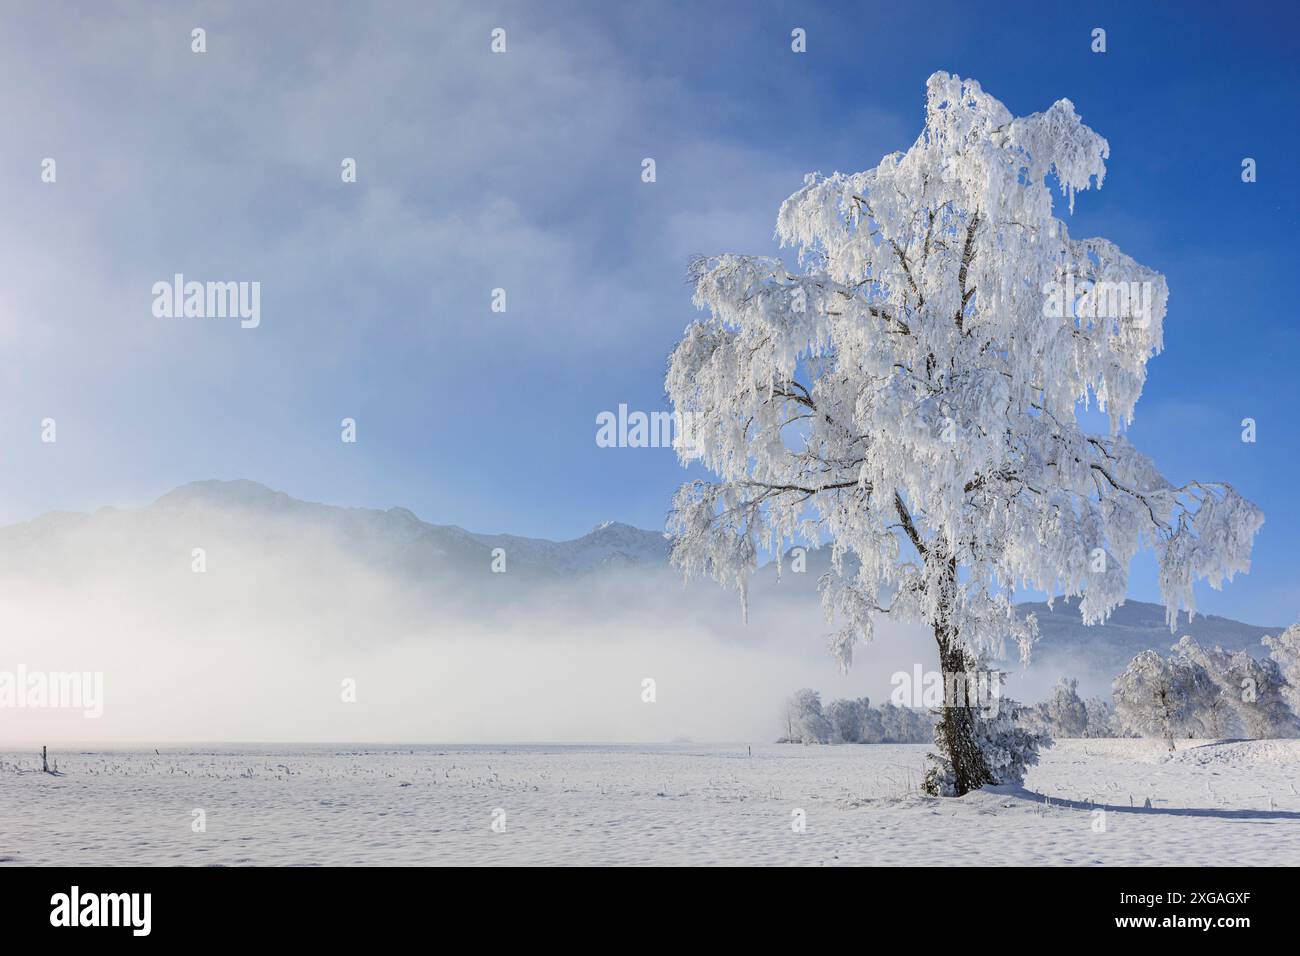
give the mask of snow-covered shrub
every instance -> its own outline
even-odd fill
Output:
[[[971,719],[971,737],[983,766],[987,768],[990,778],[987,782],[997,785],[1023,785],[1025,771],[1038,762],[1040,749],[1052,746],[1051,738],[1023,727],[1024,707],[1012,699],[1004,697],[999,700],[996,714],[989,714],[977,708],[960,711]],[[935,730],[935,742],[939,752],[927,755],[928,766],[923,783],[923,791],[938,796],[955,796],[961,793],[952,764],[946,756],[950,743],[945,737],[948,725],[941,715]]]

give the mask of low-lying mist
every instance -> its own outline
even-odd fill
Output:
[[[924,629],[880,621],[874,644],[856,649],[853,669],[843,675],[828,651],[814,573],[761,574],[752,591],[748,625],[742,622],[738,596],[707,581],[685,583],[665,566],[641,563],[572,572],[545,547],[532,556],[507,547],[504,573],[493,573],[490,551],[464,532],[425,525],[407,513],[323,508],[279,496],[251,502],[164,499],[146,509],[51,516],[0,531],[0,673],[103,673],[102,717],[85,717],[82,707],[0,707],[0,743],[17,744],[176,742],[560,742],[771,741],[781,733],[781,702],[800,686],[818,689],[825,701],[842,696],[888,700],[892,673],[938,666],[933,641]],[[1013,676],[1010,692],[1021,700],[1039,700],[1058,673]]]

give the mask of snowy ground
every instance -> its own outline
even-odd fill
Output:
[[[1124,740],[1058,741],[1018,792],[979,792],[958,800],[933,800],[916,793],[926,746],[757,746],[751,759],[743,746],[437,747],[348,749],[343,747],[174,748],[151,752],[59,752],[60,777],[43,775],[31,754],[0,753],[0,864],[242,864],[1084,864],[1300,865],[1300,741],[1185,742],[1171,758],[1157,742]],[[806,831],[791,829],[795,809],[806,811]],[[195,809],[205,812],[206,832],[192,832]],[[493,813],[505,810],[505,832],[492,831]]]

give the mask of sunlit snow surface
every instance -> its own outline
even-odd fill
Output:
[[[1300,741],[1182,742],[1171,757],[1158,742],[1130,740],[1060,741],[1029,774],[1025,791],[981,792],[956,800],[931,800],[916,793],[926,746],[755,746],[749,758],[745,745],[418,747],[287,746],[162,748],[162,752],[54,752],[62,777],[41,774],[39,755],[0,753],[0,863],[7,865],[671,864],[928,865],[1073,864],[1300,865]],[[192,832],[195,809],[205,812],[206,832]],[[493,812],[505,810],[505,832],[492,831]],[[791,828],[798,808],[806,812],[806,831]]]

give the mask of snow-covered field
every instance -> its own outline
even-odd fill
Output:
[[[756,746],[751,758],[743,746],[501,746],[176,748],[145,752],[106,751],[55,753],[62,776],[45,775],[31,753],[0,753],[0,863],[9,865],[472,864],[1073,864],[1300,865],[1300,741],[1186,742],[1170,757],[1157,741],[1068,739],[1046,752],[1021,791],[981,792],[956,800],[931,800],[916,793],[926,746]],[[194,832],[195,810],[202,810],[206,832]],[[796,832],[797,810],[804,810],[805,830]]]

